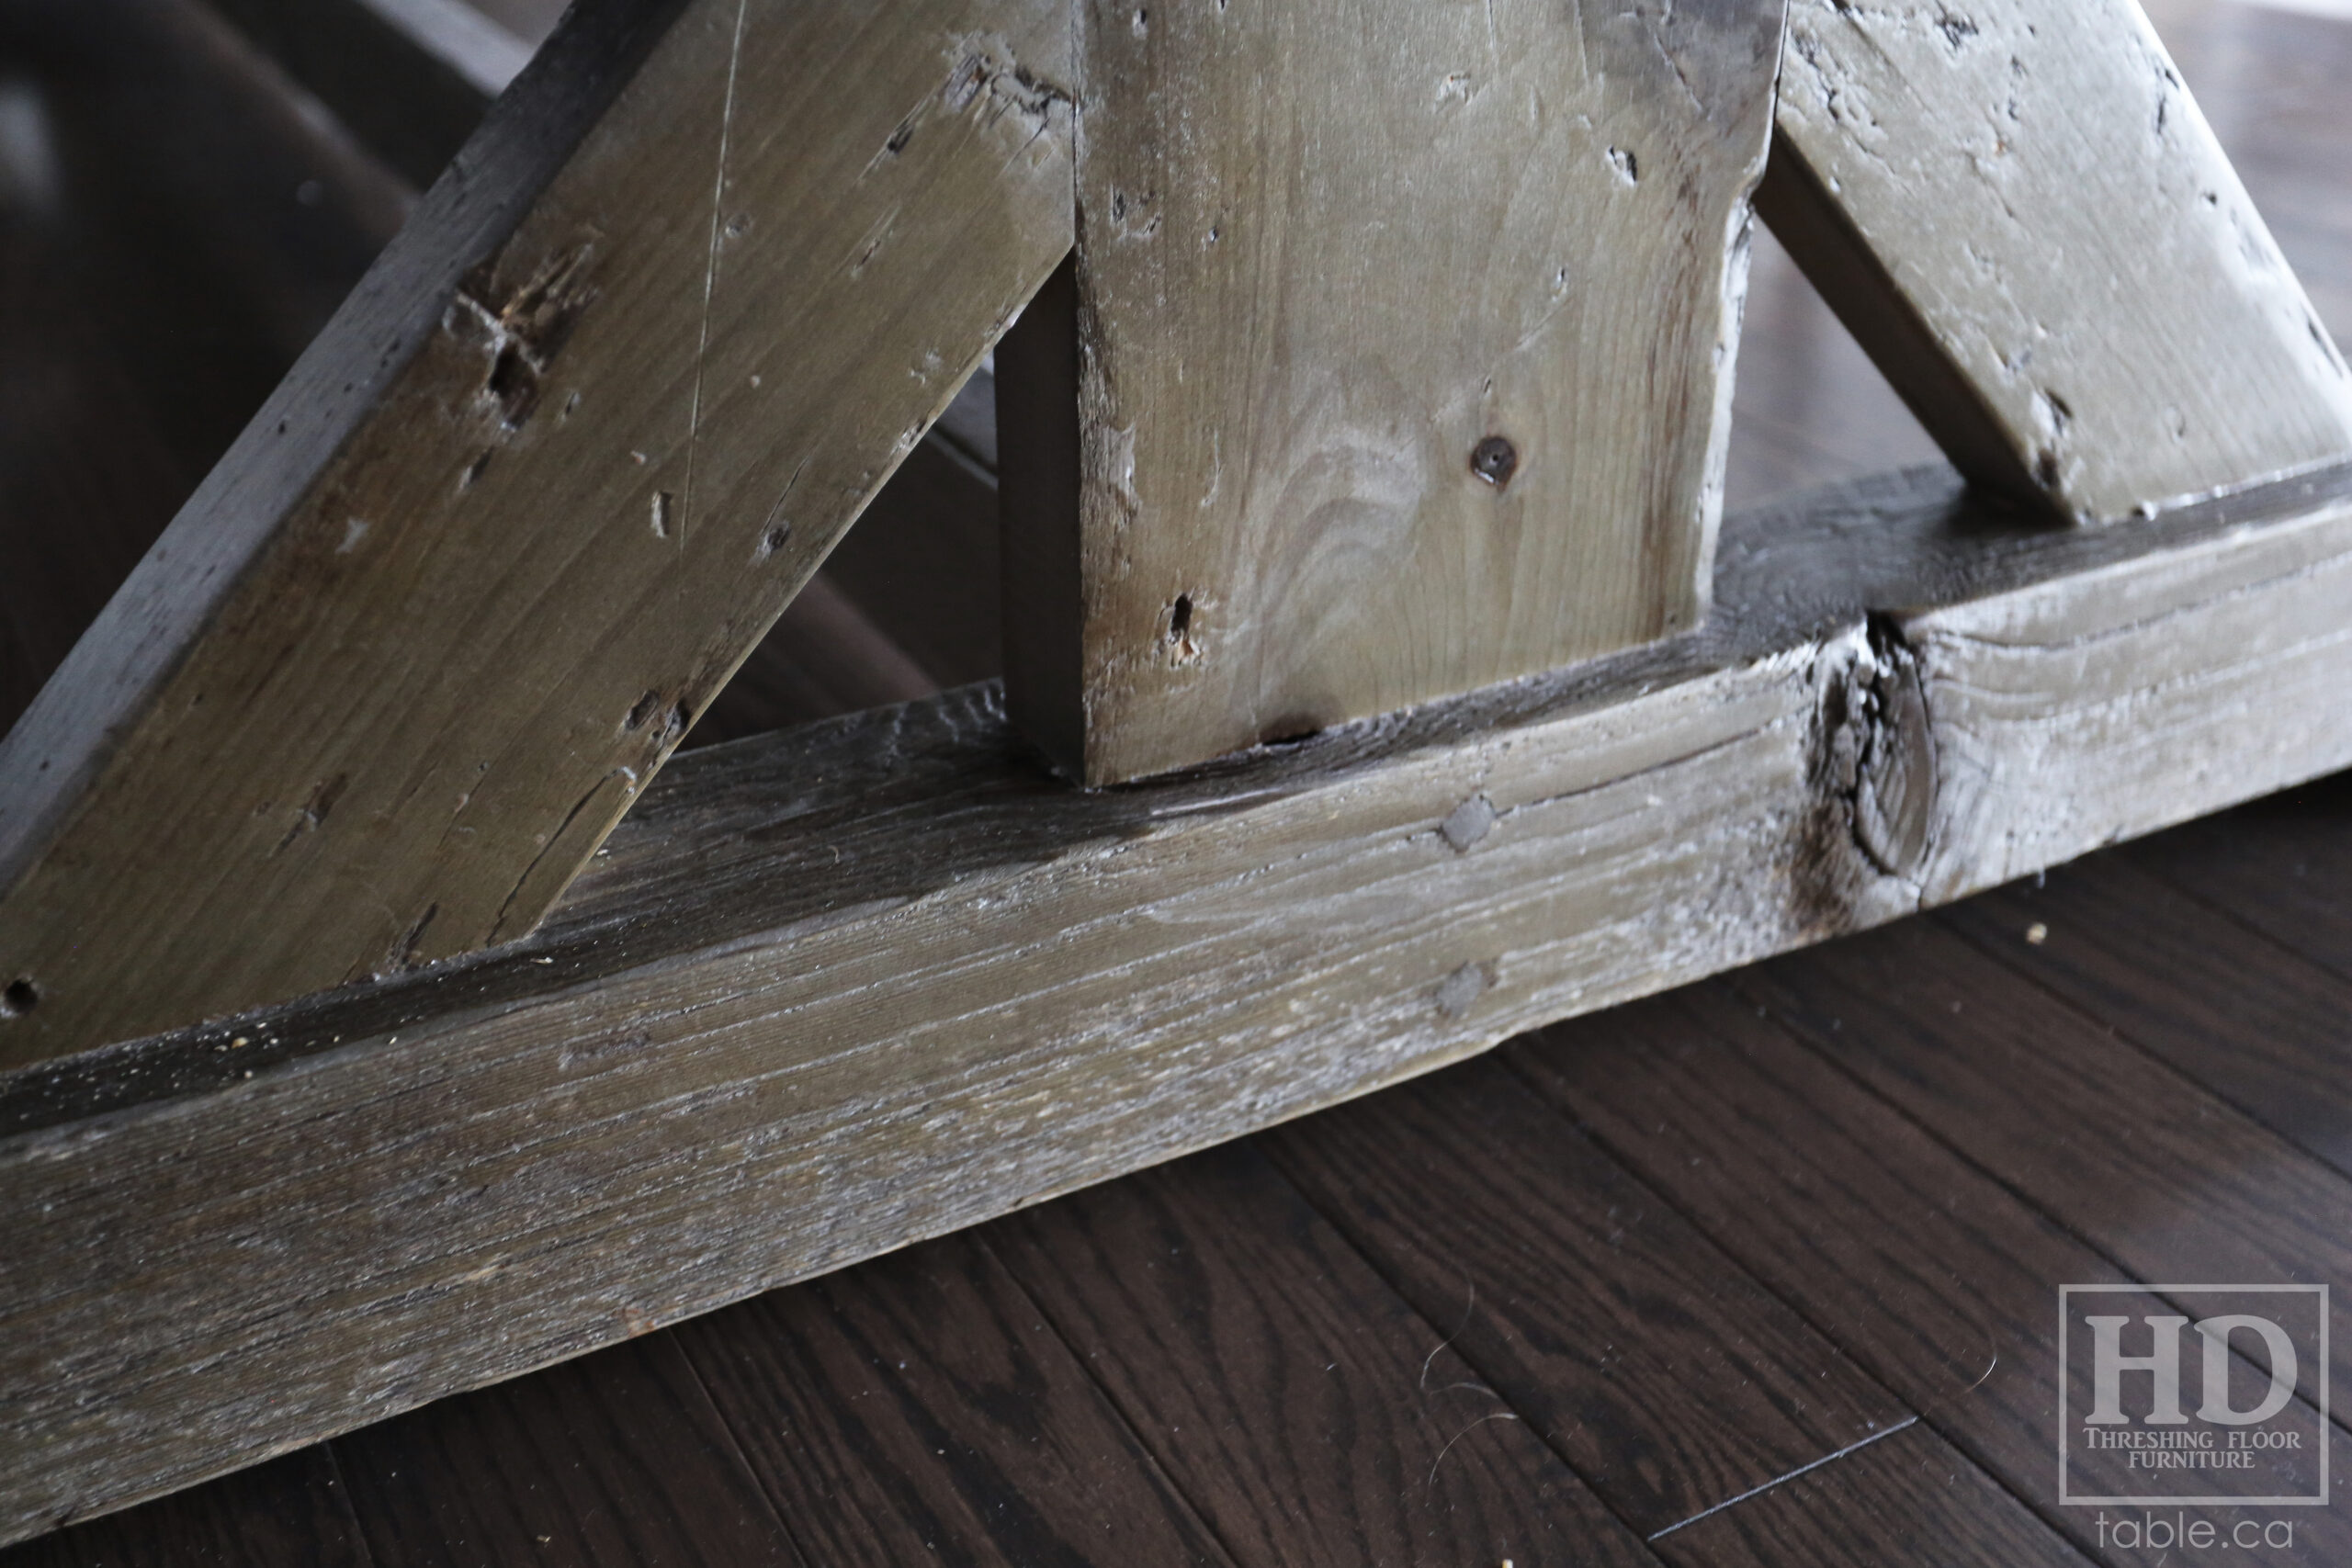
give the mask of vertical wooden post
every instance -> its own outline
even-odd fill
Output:
[[[1227,0],[1197,6],[1087,0],[1080,13],[1079,243],[1071,300],[1080,413],[1074,525],[1056,505],[1012,516],[1008,622],[1056,651],[1012,662],[1012,703],[1033,736],[1089,784],[1122,780],[1660,637],[1693,623],[1705,608],[1744,265],[1746,206],[1767,147],[1782,8],[1773,0],[1561,9],[1532,0]],[[1044,449],[1006,451],[1006,497],[1071,489],[1020,471]]]

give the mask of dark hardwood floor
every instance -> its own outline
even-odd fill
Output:
[[[683,1324],[536,1375],[431,1404],[198,1488],[0,1551],[0,1565],[797,1564],[1717,1565],[2171,1565],[2205,1557],[2102,1540],[2099,1510],[2060,1506],[2056,1472],[2060,1284],[2352,1280],[2352,778],[2337,778],[2119,849],[1939,912],[1521,1038],[1488,1056],[1252,1138]],[[0,239],[0,722],[12,715],[300,341],[295,327],[250,325],[224,344],[152,342],[137,293],[109,290],[174,242],[124,216],[137,150],[65,11],[1,25]],[[916,455],[695,734],[705,743],[991,674],[997,638],[990,406],[976,398]],[[2217,0],[2165,0],[2151,8],[2335,333],[2352,335],[2352,24]],[[1934,454],[1925,436],[1769,238],[1760,241],[1739,376],[1730,485],[1734,505]],[[401,196],[328,135],[235,197],[324,226],[277,257],[316,294],[355,273]],[[2229,1564],[2352,1564],[2352,1522],[2333,1507],[2205,1509],[2215,1519],[2292,1517],[2293,1543],[2226,1551]],[[162,34],[203,24],[164,0],[103,0]],[[50,138],[55,189],[25,184],[24,123]],[[171,285],[242,299],[227,261]],[[204,112],[166,98],[140,106],[153,126]],[[198,160],[170,180],[227,179]],[[306,179],[347,194],[294,200]]]

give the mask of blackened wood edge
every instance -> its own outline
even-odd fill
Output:
[[[539,934],[503,951],[168,1039],[121,1047],[94,1073],[14,1077],[0,1177],[14,1265],[0,1280],[0,1447],[28,1455],[0,1484],[10,1535],[131,1502],[336,1431],[1290,1117],[1471,1054],[1521,1031],[1953,897],[2095,847],[2352,763],[2352,738],[2325,721],[2352,669],[2352,517],[2341,476],[2133,530],[2052,531],[1972,507],[1942,469],[1859,485],[1738,525],[1725,541],[1722,616],[1707,637],[1257,751],[1150,787],[1083,794],[1053,783],[1019,746],[989,687],[699,753],[665,774]],[[144,1065],[181,1095],[131,1105],[108,1077]]]

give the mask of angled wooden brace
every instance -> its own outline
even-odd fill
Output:
[[[876,11],[847,4],[694,0],[683,6],[615,2],[580,6],[0,746],[0,1064],[22,1063],[466,952],[528,931],[1070,243],[1067,12],[1045,0],[933,0]]]
[[[2051,529],[1924,469],[1733,521],[1704,570],[1745,185],[1759,164],[1779,37],[1770,6],[1645,6],[1569,28],[1529,8],[1252,7],[1089,10],[1075,65],[1060,6],[928,0],[874,17],[833,0],[581,10],[0,755],[0,1537],[28,1533],[1357,1093],[1536,1025],[1957,896],[2352,761],[2352,735],[2315,721],[2352,677],[2352,466],[2255,486],[2268,458],[2222,464],[2223,496],[2115,529]],[[1021,541],[1062,581],[1038,613],[1105,641],[1049,644],[1078,682],[1076,745],[1122,714],[1142,728],[1220,747],[1506,670],[1583,604],[1631,641],[1715,607],[1686,634],[1114,791],[1079,792],[1042,776],[988,686],[712,751],[668,772],[578,885],[558,892],[718,682],[1069,242],[1073,180],[1084,231],[1066,297],[1005,348],[1044,410]],[[74,1046],[309,988],[320,993],[66,1056]],[[1393,649],[1353,620],[1355,592],[1400,607]],[[1886,239],[1901,267],[1952,267],[1965,250]],[[1227,601],[1145,569],[1225,570]],[[1997,378],[1929,341],[1949,385]],[[1431,254],[1487,267],[1463,298]],[[1099,708],[1082,683],[1107,670],[1132,689]]]
[[[2352,456],[2352,377],[2135,0],[1792,0],[1772,164],[1758,204],[1768,223],[1955,464],[1975,482],[2082,521],[2119,520],[2301,472]]]

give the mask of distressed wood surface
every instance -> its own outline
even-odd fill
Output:
[[[930,0],[915,10],[751,0],[578,8],[0,746],[0,972],[14,999],[0,1017],[0,1062],[19,1064],[464,952],[527,931],[1069,243],[1066,13],[1042,0]]]
[[[697,754],[664,776],[546,927],[504,951],[6,1077],[0,1190],[12,1250],[0,1289],[0,1491],[10,1534],[104,1508],[1287,1117],[1476,1051],[1513,1033],[1936,901],[2352,762],[2352,738],[2329,720],[2352,667],[2352,475],[2117,530],[2042,530],[1968,507],[1948,469],[1888,479],[1742,522],[1727,536],[1713,630],[1574,673],[1513,683],[1135,789],[1082,795],[1040,777],[988,687]]]
[[[1010,659],[1015,709],[1061,764],[1092,783],[1124,780],[1643,642],[1691,626],[1703,611],[1719,506],[1747,208],[1768,143],[1781,8],[1769,0],[1566,11],[1530,0],[1432,6],[1404,0],[1237,0],[1214,6],[1081,6],[1077,399],[1083,421],[1075,564],[1010,577],[1016,635],[1034,623],[1057,651],[1041,661]]]
[[[2338,460],[2352,451],[2352,377],[2136,1],[1906,0],[1857,6],[1841,0],[1792,0],[1772,167],[1758,209],[1952,459],[1980,483],[2046,502],[2076,520],[2118,519]]]

